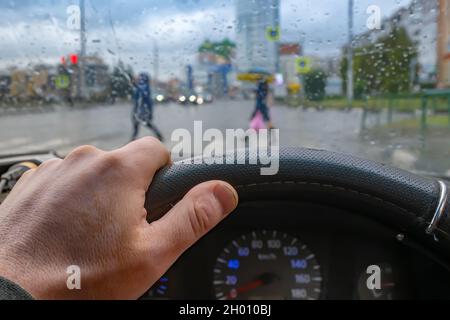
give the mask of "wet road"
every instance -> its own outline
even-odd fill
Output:
[[[366,126],[369,130],[362,130],[363,111],[359,110],[345,111],[333,110],[319,111],[315,109],[307,109],[276,106],[272,110],[275,125],[280,129],[280,145],[285,146],[296,146],[318,148],[347,153],[388,163],[408,169],[450,174],[450,131],[429,134],[423,144],[423,138],[418,131],[398,131],[378,128],[383,125],[384,114],[378,114],[367,118]],[[100,106],[83,109],[70,109],[66,107],[57,107],[54,112],[0,116],[0,154],[8,154],[51,149],[56,150],[61,154],[65,154],[78,145],[91,144],[103,149],[109,150],[126,144],[131,137],[130,104],[118,104],[113,106]],[[204,129],[215,128],[221,130],[239,128],[247,129],[253,105],[252,101],[230,101],[224,100],[201,106],[184,106],[173,104],[157,105],[155,112],[155,122],[166,138],[165,144],[170,148],[174,143],[169,140],[174,129],[185,128],[192,132],[194,121],[202,120]],[[141,136],[152,134],[146,129],[141,127]],[[411,115],[401,116],[400,118],[412,117]]]

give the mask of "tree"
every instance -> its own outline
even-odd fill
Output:
[[[411,80],[416,77],[411,72],[417,73],[417,69],[413,65],[417,57],[417,44],[412,41],[404,27],[395,27],[388,35],[380,38],[375,43],[354,49],[354,62],[353,69],[355,81],[354,94],[356,98],[360,98],[364,95],[371,94],[396,93],[406,92],[410,91],[412,85]],[[343,80],[343,92],[346,92],[347,82],[347,71],[348,61],[346,57],[341,61],[340,73]]]
[[[127,98],[132,92],[132,81],[134,73],[131,66],[125,67],[122,61],[119,61],[118,65],[114,67],[112,75],[111,84],[112,95],[119,98]]]
[[[309,73],[305,77],[305,91],[307,99],[313,101],[319,101],[324,99],[327,80],[327,74],[322,70],[318,69],[314,69]]]
[[[391,34],[381,39],[380,44],[384,51],[381,67],[383,76],[383,80],[380,85],[381,92],[398,93],[412,90],[411,89],[411,78],[412,63],[417,57],[417,45],[412,42],[407,32],[404,28],[393,29]]]
[[[212,42],[208,40],[207,40],[199,47],[198,51],[201,53],[211,53],[221,57],[228,61],[231,61],[232,56],[233,57],[236,46],[236,44],[228,39],[227,38],[223,40],[218,42]]]

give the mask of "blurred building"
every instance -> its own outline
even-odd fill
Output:
[[[228,39],[217,42],[205,41],[200,47],[198,51],[198,63],[196,75],[196,84],[202,87],[217,97],[220,97],[228,95],[230,90],[230,81],[232,77],[231,75],[233,72],[232,61],[235,56],[236,44]]]
[[[49,82],[49,78],[52,73],[52,67],[45,65],[39,65],[34,67],[33,71],[29,79],[27,89],[27,97],[34,99],[40,98],[38,99],[44,99],[49,91],[50,87]]]
[[[237,56],[236,63],[239,72],[246,72],[252,69],[256,69],[263,68],[268,71],[274,73],[279,69],[278,52],[278,43],[280,36],[280,0],[236,0],[237,32],[236,38],[237,40]]]
[[[439,32],[437,56],[438,62],[438,87],[450,87],[450,0],[440,0],[439,14],[438,27]]]
[[[283,82],[287,84],[287,85],[292,84],[299,84],[299,78],[297,74],[297,70],[296,66],[297,60],[301,53],[301,49],[299,44],[291,43],[284,43],[279,45],[280,72],[283,78]]]
[[[439,36],[438,20],[439,10],[439,0],[412,0],[411,4],[407,7],[403,7],[396,11],[389,17],[383,20],[382,25],[380,30],[370,30],[355,37],[354,42],[354,47],[360,47],[375,43],[378,38],[389,35],[395,27],[403,27],[407,32],[413,42],[417,43],[418,49],[418,61],[415,62],[420,66],[419,73],[419,78],[420,82],[436,82],[438,58],[437,51],[437,44]]]
[[[340,61],[339,59],[335,57],[317,56],[310,56],[312,64],[312,68],[314,69],[318,69],[322,70],[328,74],[331,75],[339,75],[340,69]]]
[[[30,69],[23,69],[13,68],[9,70],[9,75],[4,77],[5,81],[5,85],[2,90],[4,94],[2,96],[3,98],[18,102],[30,101],[32,100],[49,101],[53,100],[58,95],[58,91],[55,85],[55,82],[58,75],[58,67],[47,65],[37,65]]]
[[[301,77],[297,72],[297,65],[299,57],[303,55],[301,45],[297,43],[281,43],[279,46],[279,59],[281,79],[279,78],[279,82],[275,89],[275,93],[277,97],[285,96],[301,89],[302,83]],[[327,77],[326,95],[340,95],[342,91],[342,81],[339,75],[340,60],[336,57],[308,56],[311,62],[311,68],[315,70],[321,70],[326,73]]]
[[[178,96],[180,92],[180,90],[181,84],[179,79],[176,78],[172,78],[168,80],[167,85],[167,94],[169,99],[176,101],[178,100]]]
[[[318,69],[323,71],[327,76],[327,82],[326,86],[325,91],[326,96],[337,96],[342,94],[342,79],[340,75],[340,60],[335,57],[311,56],[312,65],[312,69]]]
[[[64,99],[72,99],[76,97],[79,90],[79,65],[62,63],[57,65],[37,65],[27,69],[11,68],[0,73],[0,99],[12,102],[21,102],[37,100],[47,102]],[[84,97],[90,100],[107,98],[110,93],[110,76],[107,65],[98,57],[93,56],[85,58],[85,76]]]
[[[108,66],[99,56],[94,55],[92,56],[85,56],[75,63],[64,63],[58,66],[58,74],[57,78],[66,75],[69,77],[69,84],[67,88],[62,88],[65,86],[57,85],[56,88],[63,92],[66,98],[77,98],[81,95],[82,98],[89,100],[103,100],[107,98],[111,91],[111,77]],[[81,82],[80,69],[82,65],[84,69],[84,83]]]
[[[298,75],[296,66],[297,60],[301,53],[301,46],[296,43],[283,43],[279,45],[279,72],[282,77],[277,79],[277,84],[275,87],[275,96],[279,97],[283,97],[291,93],[296,92],[300,89],[300,79]]]
[[[84,95],[90,99],[105,99],[107,94],[109,94],[110,84],[109,68],[100,57],[96,56],[87,56],[84,58],[85,76],[85,91]]]
[[[17,100],[24,100],[27,98],[27,94],[28,90],[27,91],[29,77],[28,73],[26,71],[18,69],[12,69],[11,72],[11,80],[9,92],[10,92],[10,97]]]
[[[7,99],[9,97],[10,93],[11,78],[10,74],[3,71],[4,72],[0,72],[0,101],[3,100]]]

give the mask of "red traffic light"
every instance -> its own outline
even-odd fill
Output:
[[[73,54],[71,55],[70,56],[70,60],[73,65],[77,65],[79,60],[79,59],[78,55],[74,54]]]

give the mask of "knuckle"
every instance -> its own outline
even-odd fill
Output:
[[[157,146],[158,145],[162,145],[162,144],[159,140],[154,137],[148,136],[144,137],[140,140],[143,142]]]
[[[54,158],[56,159],[51,159],[44,162],[39,165],[38,169],[42,169],[54,166],[61,163],[62,161],[62,159],[58,159]]]
[[[201,237],[211,229],[214,223],[213,214],[213,210],[214,206],[211,199],[208,197],[200,197],[202,198],[195,200],[188,213],[189,219],[190,224],[194,235],[197,239]]]
[[[144,137],[132,143],[134,148],[138,153],[141,157],[146,155],[150,159],[156,159],[160,162],[167,163],[170,159],[170,154],[168,149],[157,139],[153,137]]]
[[[142,138],[142,142],[146,144],[149,148],[155,149],[159,152],[168,152],[167,150],[160,140],[159,140],[154,137],[147,136],[147,137]]]
[[[122,166],[122,162],[121,158],[117,155],[113,153],[105,153],[94,160],[91,164],[90,168],[91,172],[95,177],[95,179],[113,174],[117,174]]]
[[[89,145],[86,145],[78,147],[71,152],[67,157],[67,159],[75,158],[76,159],[85,157],[85,156],[97,154],[101,151],[100,150],[93,146]]]

